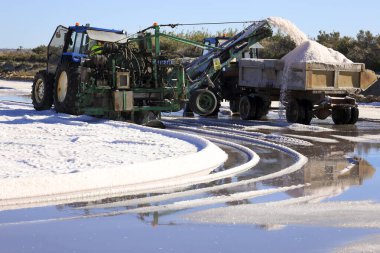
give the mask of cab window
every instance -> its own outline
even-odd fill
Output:
[[[83,37],[82,41],[82,45],[80,51],[81,54],[86,54],[88,52],[89,48],[89,38],[87,34],[84,34]]]
[[[77,33],[76,36],[74,45],[74,49],[73,52],[76,53],[80,53],[80,51],[82,44],[83,33]]]
[[[66,51],[69,52],[73,52],[74,48],[74,44],[76,37],[76,32],[73,32],[71,35],[70,40],[69,38],[68,46]]]

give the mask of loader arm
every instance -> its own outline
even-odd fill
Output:
[[[185,69],[186,74],[189,80],[189,90],[190,92],[199,88],[199,87],[206,86],[211,82],[210,78],[222,69],[228,66],[233,59],[234,59],[241,53],[252,45],[261,40],[272,35],[272,30],[269,24],[266,20],[255,22],[242,31],[226,41],[217,48],[212,48],[204,55],[198,58],[188,65]]]

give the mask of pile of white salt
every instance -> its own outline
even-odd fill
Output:
[[[349,63],[353,62],[347,58],[341,53],[330,48],[328,48],[315,41],[308,39],[305,33],[304,33],[290,21],[279,17],[271,17],[267,19],[271,25],[277,28],[281,31],[289,35],[294,42],[296,43],[297,47],[282,58],[285,63],[285,68],[297,62],[314,62],[336,64]]]

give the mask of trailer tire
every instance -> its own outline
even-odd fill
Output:
[[[201,116],[207,116],[214,115],[218,113],[220,104],[216,96],[212,91],[205,89],[198,89],[200,90],[196,90],[191,94],[189,103],[192,111]]]
[[[64,63],[58,68],[55,80],[54,91],[54,107],[57,112],[66,113],[76,115],[82,114],[80,112],[78,103],[79,103],[78,95],[80,83],[80,74],[77,66],[68,62]]]
[[[39,111],[40,110],[46,110],[50,109],[53,103],[53,93],[54,81],[52,77],[45,71],[47,70],[44,70],[37,72],[34,78],[33,84],[32,87],[32,95],[31,95],[34,108]]]
[[[256,100],[249,96],[242,96],[239,103],[239,110],[240,116],[242,120],[250,120],[255,119],[256,115],[257,106],[256,105]]]
[[[349,124],[349,123],[351,119],[351,108],[333,108],[332,113],[332,117],[333,121],[336,125]]]
[[[305,125],[310,125],[311,121],[313,117],[313,107],[310,101],[305,100],[301,102],[301,107],[303,107],[304,114],[303,121],[298,123],[301,123]]]
[[[359,109],[356,107],[352,107],[351,110],[351,117],[348,123],[349,124],[354,124],[358,121],[359,115]]]
[[[301,106],[298,100],[295,100],[293,99],[289,101],[286,106],[286,116],[287,122],[292,123],[299,123],[303,121],[304,113],[305,115],[303,107]]]
[[[268,98],[269,99],[264,99],[264,110],[263,114],[264,112],[263,116],[266,116],[269,112],[271,106],[271,102],[273,102]]]
[[[238,114],[239,112],[239,100],[237,99],[231,99],[229,102],[229,106],[232,113],[234,114]]]
[[[269,102],[263,98],[261,97],[254,97],[254,99],[256,103],[256,119],[260,119],[267,115],[269,111],[271,102],[269,100]]]

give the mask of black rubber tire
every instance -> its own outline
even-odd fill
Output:
[[[134,113],[134,123],[141,125],[145,125],[149,123],[151,121],[158,121],[160,115],[152,111],[137,111],[135,112]]]
[[[305,100],[301,102],[301,107],[303,107],[304,112],[303,121],[298,123],[300,123],[306,125],[310,125],[311,121],[313,117],[313,107],[310,101]]]
[[[63,63],[58,67],[55,79],[54,90],[54,107],[57,112],[66,113],[70,114],[77,115],[81,114],[80,110],[78,94],[81,81],[80,76],[79,70],[77,65],[68,63]],[[59,86],[60,79],[61,75],[63,76],[65,71],[67,75],[67,88],[66,93],[60,90],[63,88]],[[63,94],[65,93],[65,97],[64,95],[59,96],[59,94]]]
[[[52,77],[53,76],[48,75],[45,69],[41,71],[37,72],[34,78],[33,84],[32,87],[32,95],[31,95],[34,108],[39,111],[40,110],[47,110],[51,108],[53,103],[53,93],[54,81]]]
[[[303,121],[304,114],[303,109],[298,100],[295,100],[293,99],[289,101],[286,106],[286,116],[287,122],[292,123],[298,123],[301,121]]]
[[[183,117],[194,117],[194,114],[190,107],[189,103],[186,103],[183,110]]]
[[[229,106],[232,113],[234,114],[238,114],[239,112],[239,100],[237,99],[231,99],[229,102]]]
[[[201,116],[209,116],[217,114],[219,110],[220,103],[217,98],[215,94],[211,91],[206,89],[200,89],[193,92],[192,93],[190,97],[189,106],[190,104],[190,109],[195,113]]]
[[[349,124],[349,123],[351,119],[351,108],[333,108],[332,111],[332,117],[333,121],[336,125]]]
[[[356,107],[352,107],[351,110],[351,117],[348,123],[349,124],[356,124],[357,120],[358,122],[359,114],[359,109]]]
[[[256,105],[256,112],[255,119],[260,119],[267,115],[269,111],[270,106],[270,102],[268,107],[268,102],[266,101],[261,97],[254,97],[254,98]]]
[[[269,112],[271,105],[271,100],[269,99],[264,99],[263,115],[264,116],[266,116]]]
[[[240,118],[243,120],[251,120],[255,119],[256,115],[256,111],[257,105],[256,107],[256,102],[252,97],[248,96],[244,96],[240,98],[239,107]]]

